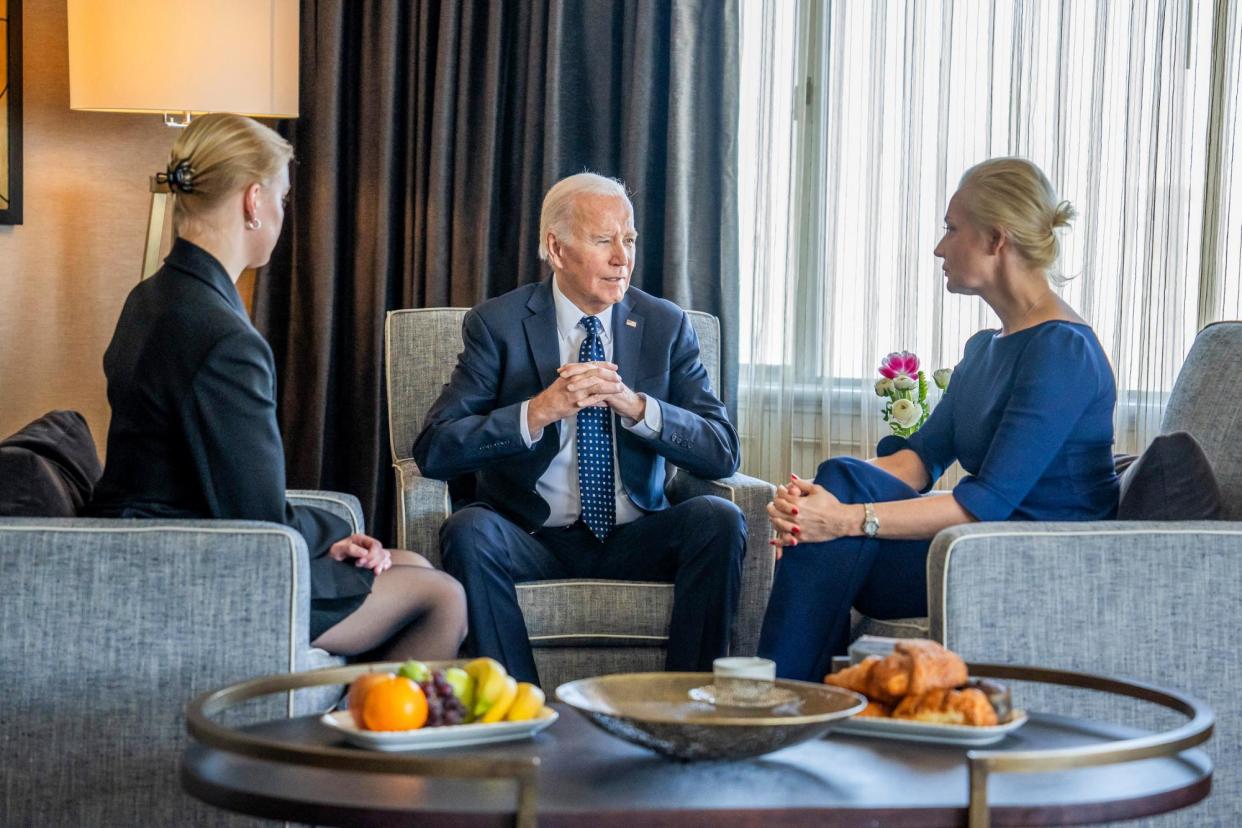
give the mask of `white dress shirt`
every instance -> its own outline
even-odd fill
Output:
[[[559,429],[560,449],[536,484],[536,491],[548,504],[551,510],[544,526],[560,527],[574,523],[581,516],[576,444],[576,415],[559,421],[554,425]],[[615,428],[618,421],[631,433],[647,439],[658,437],[662,426],[662,418],[659,404],[640,394],[645,403],[644,418],[637,421],[618,415],[613,416],[613,464],[616,499],[616,526],[631,522],[644,514],[631,500],[624,488],[619,470]],[[577,308],[559,289],[553,275],[552,292],[555,304],[561,365],[577,361],[587,331],[579,323],[583,317],[590,315]],[[611,332],[613,311],[611,307],[597,316],[601,323],[601,337],[606,361],[612,361],[614,341]],[[528,401],[522,404],[520,411],[521,437],[531,450],[543,435],[542,429],[534,435],[529,433]]]

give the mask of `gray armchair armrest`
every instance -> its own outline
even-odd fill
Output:
[[[289,503],[299,506],[310,506],[325,510],[343,519],[352,526],[352,532],[365,532],[365,521],[360,502],[354,495],[330,491],[308,490],[288,490],[285,495]]]
[[[437,568],[441,567],[439,544],[439,530],[442,523],[451,515],[451,503],[446,482],[423,477],[416,463],[411,459],[401,459],[394,464],[397,487],[397,547],[422,554]]]
[[[967,524],[944,530],[933,539],[928,558],[929,608],[932,637],[955,649],[966,647],[965,656],[995,658],[1008,654],[1028,660],[1034,651],[1055,661],[1046,665],[1086,669],[1094,657],[1083,650],[1084,639],[1101,638],[1111,647],[1137,645],[1148,640],[1151,632],[1212,602],[1221,591],[1242,597],[1242,521],[1162,522],[1110,521],[1104,522],[1050,523],[1019,522]],[[1216,569],[1216,587],[1205,573]]]
[[[737,616],[735,620],[731,652],[736,655],[753,655],[757,649],[760,629],[771,589],[775,564],[774,556],[768,543],[770,535],[766,505],[774,498],[775,488],[772,484],[741,474],[718,480],[702,480],[679,470],[667,487],[667,495],[674,504],[699,495],[715,495],[735,503],[741,510],[747,521],[747,541]]]

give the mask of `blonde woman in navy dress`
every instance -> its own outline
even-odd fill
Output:
[[[980,296],[998,316],[1003,327],[972,335],[944,396],[926,423],[907,441],[886,437],[890,451],[870,462],[838,457],[821,464],[814,482],[795,479],[779,488],[769,511],[780,558],[759,647],[760,655],[775,659],[779,676],[819,681],[828,672],[832,655],[843,653],[848,645],[850,607],[878,619],[927,615],[926,557],[931,537],[946,527],[978,521],[1106,520],[1116,513],[1118,486],[1112,459],[1115,384],[1110,365],[1091,327],[1052,290],[1048,273],[1059,254],[1056,232],[1075,215],[1069,202],[1059,201],[1046,176],[1026,159],[1000,157],[968,169],[948,205],[944,235],[933,252],[942,260],[948,292]],[[956,459],[967,473],[948,496],[922,497]]]

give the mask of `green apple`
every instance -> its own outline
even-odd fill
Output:
[[[473,709],[475,690],[475,681],[464,669],[457,667],[450,667],[444,671],[444,678],[453,689],[454,694],[468,711]]]
[[[431,672],[427,665],[420,661],[411,659],[403,663],[398,671],[398,675],[411,679],[417,684],[421,684],[431,679]]]

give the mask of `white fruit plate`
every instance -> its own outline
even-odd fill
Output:
[[[340,732],[347,741],[360,747],[384,751],[411,751],[498,743],[528,738],[548,727],[560,717],[555,710],[545,706],[538,718],[522,721],[505,721],[493,723],[476,723],[424,728],[404,731],[369,731],[358,728],[348,710],[325,713],[320,720],[323,724]]]

